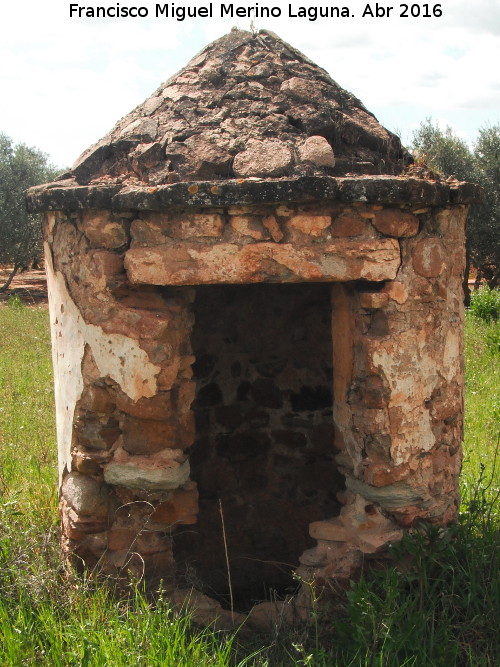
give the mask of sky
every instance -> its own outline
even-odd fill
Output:
[[[212,2],[212,18],[196,17],[178,21],[175,17],[156,16],[156,3],[149,0],[101,1],[75,7],[144,7],[148,17],[90,18],[70,16],[70,0],[11,0],[2,4],[2,36],[0,42],[0,129],[14,140],[42,149],[57,167],[70,167],[85,149],[100,139],[120,119],[146,98],[208,43],[228,32],[233,27],[272,30],[329,72],[339,85],[356,95],[384,126],[400,135],[404,144],[410,144],[413,133],[427,117],[443,127],[449,126],[471,145],[481,127],[500,123],[500,0],[444,0],[440,3],[413,3],[405,4],[348,0],[336,5],[336,0],[285,2]],[[311,12],[314,8],[347,7],[349,17],[312,19],[298,16],[301,7]],[[278,17],[221,16],[222,5],[245,11],[273,8]],[[187,7],[197,9],[211,5],[206,0],[168,3],[170,12]],[[401,16],[407,6],[409,17]]]

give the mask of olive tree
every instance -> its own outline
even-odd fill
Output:
[[[477,267],[479,274],[487,278],[491,287],[497,285],[500,278],[500,125],[481,129],[476,143],[471,147],[454,133],[450,127],[443,130],[428,118],[414,134],[412,148],[414,155],[424,161],[432,168],[445,176],[454,176],[460,180],[478,183],[483,187],[483,202],[472,205],[468,220],[466,243],[466,253],[467,263],[464,284],[465,295],[468,301],[467,279],[471,262]]]
[[[488,126],[479,130],[479,135],[474,147],[474,152],[479,174],[479,181],[483,187],[484,199],[477,212],[478,221],[470,230],[472,253],[473,260],[491,288],[500,286],[500,124],[493,126]]]
[[[28,214],[25,207],[24,191],[31,186],[54,179],[56,171],[49,163],[47,155],[35,148],[29,147],[22,143],[15,145],[6,134],[0,132],[0,265],[9,266],[10,272],[4,284],[0,286],[0,292],[7,289],[17,272],[41,253],[41,238],[40,225],[38,216]]]

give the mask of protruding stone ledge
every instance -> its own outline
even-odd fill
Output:
[[[35,213],[54,210],[95,209],[111,209],[111,203],[114,195],[120,191],[121,186],[117,184],[112,186],[108,185],[99,186],[93,185],[86,186],[70,185],[70,186],[56,182],[44,185],[32,187],[26,193],[26,203],[28,212]]]
[[[125,265],[129,281],[133,284],[177,285],[224,284],[241,284],[270,281],[287,282],[316,281],[349,281],[363,279],[374,281],[393,280],[400,265],[400,249],[396,239],[382,239],[366,241],[341,240],[323,245],[313,245],[297,248],[290,244],[277,244],[269,242],[254,243],[243,246],[230,243],[199,244],[195,246],[188,242],[177,242],[155,247],[141,247],[129,249],[125,256]]]
[[[392,204],[400,203],[436,206],[442,206],[452,203],[470,203],[481,199],[481,187],[470,183],[434,181],[401,176],[313,177],[306,176],[295,178],[265,179],[237,179],[226,181],[212,181],[186,182],[149,187],[114,184],[79,186],[72,181],[63,181],[30,188],[27,192],[27,208],[31,214],[48,210],[105,208],[117,211],[130,210],[163,210],[176,207],[211,207],[261,203],[302,202],[334,200],[348,202],[366,202]]]

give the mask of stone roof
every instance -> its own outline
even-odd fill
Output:
[[[162,210],[166,207],[204,207],[263,202],[333,200],[384,203],[413,202],[421,206],[467,203],[481,199],[478,185],[448,181],[414,168],[404,169],[413,160],[396,136],[383,128],[358,99],[338,86],[325,71],[269,31],[253,33],[233,29],[230,33],[206,47],[152,95],[118,123],[103,139],[83,153],[72,168],[53,182],[28,189],[27,206],[30,213],[61,209],[109,208],[115,210]]]
[[[340,87],[326,72],[272,33],[264,30],[254,33],[233,29],[230,33],[207,46],[178,73],[159,87],[153,95],[118,122],[104,138],[83,153],[66,176],[75,185],[97,184],[160,185],[178,182],[256,177],[271,178],[324,175],[367,174],[399,174],[411,158],[397,137],[385,129],[357,98]]]

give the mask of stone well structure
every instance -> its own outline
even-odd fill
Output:
[[[63,548],[78,561],[113,575],[162,579],[176,601],[193,588],[199,611],[227,618],[230,592],[235,609],[243,611],[275,590],[282,594],[294,589],[293,573],[318,584],[345,580],[418,521],[447,525],[457,514],[463,411],[462,347],[464,230],[468,204],[478,195],[473,185],[429,179],[414,166],[397,138],[383,128],[355,97],[340,88],[326,73],[271,33],[233,32],[209,46],[96,144],[58,181],[28,191],[29,210],[44,212],[46,261],[49,284],[60,467]]]

